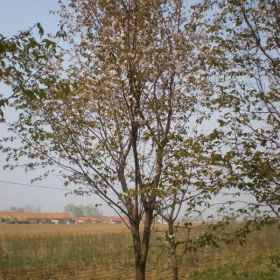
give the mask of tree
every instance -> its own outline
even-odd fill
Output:
[[[220,140],[225,144],[224,153],[219,162],[224,165],[224,170],[228,175],[228,185],[234,186],[237,195],[241,192],[249,194],[253,199],[238,198],[238,203],[245,205],[239,209],[242,214],[263,218],[270,220],[279,219],[280,208],[279,153],[280,149],[279,116],[279,100],[280,54],[279,44],[280,40],[279,1],[255,1],[249,0],[227,1],[216,1],[206,0],[195,7],[195,15],[194,26],[209,36],[212,43],[204,49],[204,61],[212,70],[212,74],[220,77],[216,84],[217,96],[217,108],[221,112],[219,120],[220,128]],[[215,9],[215,15],[209,14],[210,9]]]
[[[66,206],[65,204],[64,211],[66,212],[70,214],[71,214],[72,217],[79,217],[84,216],[84,209],[83,205],[77,205],[71,204],[67,204]]]
[[[205,141],[200,131],[192,131],[190,130],[185,138],[185,144],[181,146],[179,145],[174,145],[173,150],[167,157],[165,166],[163,167],[162,180],[167,187],[157,212],[160,217],[167,224],[167,228],[163,240],[167,245],[170,256],[173,276],[173,280],[178,280],[181,261],[184,256],[192,250],[196,250],[198,246],[203,247],[213,243],[214,234],[212,229],[195,234],[196,242],[191,240],[190,236],[192,229],[192,223],[195,217],[212,207],[211,202],[217,195],[224,186],[221,181],[221,177],[217,170],[217,166],[213,160],[212,149],[208,148],[214,145],[212,139],[208,139],[207,145],[204,145]],[[189,218],[189,222],[178,225],[178,220],[179,214],[182,214],[182,208],[185,216]],[[207,215],[206,220],[212,217]],[[214,237],[218,240],[218,235]],[[211,238],[209,233],[211,231]]]
[[[102,212],[100,209],[99,210],[97,205],[96,207],[90,204],[89,204],[84,207],[85,215],[86,216],[93,216],[95,217],[102,216]]]
[[[173,280],[179,280],[179,271],[180,267],[181,259],[187,252],[183,250],[179,250],[180,245],[181,246],[185,247],[189,241],[189,237],[192,225],[192,222],[184,223],[183,225],[179,225],[177,220],[183,206],[187,205],[188,208],[186,212],[195,213],[195,211],[199,212],[199,209],[207,203],[207,198],[211,197],[211,192],[203,191],[203,187],[198,188],[193,184],[189,182],[189,183],[180,186],[181,191],[173,191],[173,195],[164,199],[158,214],[167,225],[167,227],[163,241],[167,243],[171,261]],[[178,236],[179,229],[183,229],[184,233]],[[191,174],[192,179],[194,179],[194,174]],[[185,185],[185,189],[181,188]]]
[[[1,147],[7,153],[11,168],[14,161],[24,156],[30,160],[24,165],[29,170],[39,166],[49,168],[45,175],[49,174],[59,167],[66,184],[73,183],[84,187],[75,191],[79,194],[93,193],[99,196],[121,216],[126,215],[129,221],[128,226],[132,235],[135,260],[136,279],[145,279],[145,268],[148,254],[152,222],[164,198],[181,191],[180,187],[167,183],[164,178],[183,177],[185,168],[167,169],[169,159],[186,157],[186,145],[195,141],[191,133],[208,115],[203,105],[209,98],[211,86],[208,82],[196,59],[198,46],[204,41],[203,37],[194,34],[188,26],[182,1],[175,0],[121,1],[94,0],[89,1],[61,1],[61,27],[56,37],[62,38],[66,41],[58,47],[54,40],[44,39],[40,42],[33,41],[34,50],[23,48],[14,63],[19,62],[24,64],[23,72],[31,78],[21,80],[22,87],[16,89],[18,96],[13,105],[19,112],[19,118],[11,127],[21,144],[16,147]],[[143,220],[143,232],[139,227]]]
[[[66,205],[65,204],[64,211],[70,214],[74,217],[91,216],[95,216],[93,217],[99,216],[103,215],[102,214],[101,210],[96,207],[92,206],[94,205],[89,204],[85,206],[83,205],[76,205],[71,203]]]
[[[13,206],[8,209],[8,211],[19,212],[41,212],[41,210],[40,206],[35,207],[31,205],[26,205],[22,207],[17,207]]]
[[[202,1],[193,7],[192,28],[205,36],[209,44],[205,44],[200,48],[198,59],[201,63],[202,69],[207,69],[208,79],[212,81],[212,98],[207,106],[209,110],[214,110],[217,116],[217,128],[211,132],[200,136],[199,143],[211,153],[210,157],[205,156],[196,157],[201,163],[206,161],[213,170],[203,174],[202,179],[210,180],[210,184],[204,183],[200,190],[191,188],[197,192],[194,197],[175,194],[167,203],[166,210],[162,215],[168,226],[166,237],[169,244],[173,266],[173,279],[178,279],[179,260],[177,247],[181,245],[186,246],[191,250],[200,243],[211,244],[218,246],[219,242],[231,242],[236,239],[243,243],[246,237],[254,228],[251,219],[237,232],[229,234],[223,231],[224,226],[233,218],[238,219],[248,215],[260,225],[264,225],[279,221],[280,210],[279,167],[279,103],[279,1]],[[187,203],[190,213],[199,205],[205,202],[211,204],[210,195],[212,196],[218,182],[219,191],[223,190],[225,197],[217,211],[223,213],[225,220],[216,227],[211,225],[204,235],[198,237],[199,242],[188,241],[188,234],[182,239],[176,237],[178,229],[174,223],[179,207],[183,201]],[[194,169],[190,176],[195,177],[197,166],[194,161],[191,165]],[[191,223],[186,223],[186,229],[191,231]],[[219,182],[212,181],[214,176]],[[188,182],[187,187],[193,186]],[[196,201],[191,204],[189,200]],[[206,186],[211,186],[210,191]]]

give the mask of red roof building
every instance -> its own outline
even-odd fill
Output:
[[[0,223],[53,223],[57,224],[60,223],[67,224],[71,223],[94,224],[100,223],[107,224],[120,224],[124,222],[128,222],[128,219],[126,217],[112,216],[100,216],[94,217],[90,216],[73,218],[67,213],[45,213],[23,212],[0,211]]]
[[[67,213],[43,213],[23,212],[16,212],[4,211],[0,211],[0,222],[7,223],[25,223],[23,222],[32,223],[69,223],[73,222],[71,216]]]

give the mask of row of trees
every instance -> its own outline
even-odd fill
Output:
[[[95,217],[102,216],[102,211],[96,207],[90,204],[86,205],[76,205],[71,203],[66,205],[65,204],[64,210],[65,212],[71,214],[73,218],[74,217],[91,216]]]
[[[174,223],[182,208],[186,208],[186,215],[190,216],[215,204],[218,211],[231,215],[249,215],[263,223],[274,222],[280,213],[279,162],[279,38],[280,31],[279,2],[274,0],[264,1],[240,0],[234,1],[212,0],[201,0],[188,11],[181,0],[108,0],[76,1],[60,1],[60,30],[54,35],[45,37],[42,25],[36,24],[41,38],[35,38],[31,30],[8,39],[2,37],[0,46],[1,80],[13,88],[13,96],[2,98],[1,105],[9,102],[19,113],[19,119],[9,126],[14,135],[10,138],[2,139],[1,150],[7,153],[8,167],[13,168],[21,157],[30,159],[24,166],[31,170],[38,166],[48,169],[46,176],[59,168],[66,185],[70,183],[83,187],[82,191],[78,188],[76,194],[97,194],[120,215],[127,216],[133,241],[135,261],[136,280],[145,279],[145,268],[148,255],[152,223],[156,215],[160,215],[168,224],[167,240],[170,248],[174,279],[178,279],[178,246],[183,245],[187,249],[223,240],[229,242],[228,238],[217,236],[221,229],[216,225],[210,226],[210,230],[193,243],[187,234],[184,240],[176,240]],[[244,234],[250,232],[246,224]],[[221,200],[221,194],[227,195]],[[143,221],[143,230],[139,229]]]
[[[32,205],[26,205],[24,206],[18,207],[14,206],[10,207],[7,211],[18,212],[32,212],[37,213],[41,212],[41,207],[39,206],[36,207]]]

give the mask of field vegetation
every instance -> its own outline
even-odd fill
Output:
[[[94,225],[0,225],[0,280],[21,279],[100,279],[117,280],[134,278],[134,262],[131,236],[124,225],[110,225],[96,224]],[[236,243],[229,245],[224,245],[217,248],[209,246],[187,254],[181,259],[180,279],[202,280],[221,279],[280,279],[280,270],[277,265],[277,261],[280,254],[279,228],[273,227],[252,233],[244,245]],[[148,259],[147,274],[147,279],[156,280],[172,279],[171,264],[164,240],[165,228],[157,225],[153,228],[150,254]],[[193,230],[194,235],[203,228],[198,227]]]

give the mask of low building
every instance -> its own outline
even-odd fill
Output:
[[[73,223],[73,221],[69,213],[44,213],[22,212],[0,211],[0,223],[30,223],[37,224],[42,223],[63,224],[68,224]]]
[[[102,217],[96,216],[98,217],[88,216],[85,216],[81,217],[77,217],[73,218],[74,223],[79,224],[94,224],[101,223],[103,222]]]
[[[113,216],[106,216],[102,217],[103,219],[103,223],[116,224],[120,224],[125,222],[123,221],[127,222],[128,222],[128,221],[127,217]]]
[[[91,217],[86,216],[82,217],[78,217],[74,218],[73,219],[76,224],[101,224],[99,223],[108,224],[120,224],[126,222],[128,222],[128,220],[126,217],[112,216],[98,216],[94,217],[90,216]]]

